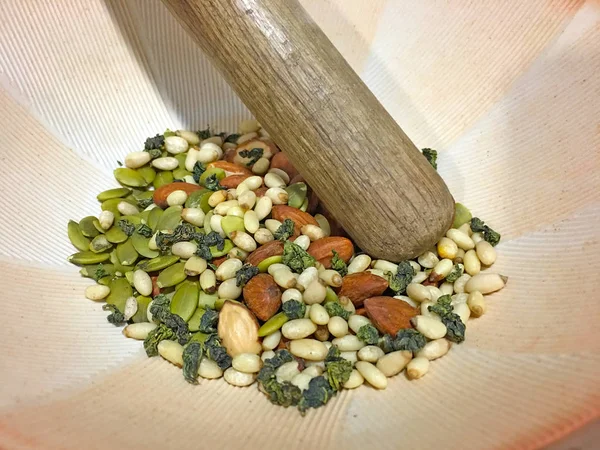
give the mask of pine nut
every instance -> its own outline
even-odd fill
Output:
[[[265,222],[266,229],[270,231],[270,232],[274,234],[282,225],[283,224],[279,221],[274,219],[267,219]]]
[[[344,309],[344,310],[348,311],[351,315],[356,313],[356,309],[353,303],[352,302],[348,297],[344,296],[340,296],[339,299],[340,303]]]
[[[451,295],[455,292],[454,291],[453,283],[447,282],[447,281],[443,283],[442,283],[439,288],[443,295]]]
[[[407,295],[413,300],[419,302],[423,302],[431,299],[431,293],[427,287],[420,284],[410,283],[407,287]]]
[[[296,245],[300,246],[303,250],[307,250],[310,245],[311,241],[309,237],[310,236],[303,235],[299,235],[294,242]]]
[[[323,281],[328,285],[334,287],[340,287],[342,284],[342,278],[340,274],[336,271],[331,269],[328,269],[318,274],[319,278]]]
[[[465,233],[457,229],[449,229],[446,234],[447,238],[451,239],[460,248],[466,251],[473,249],[475,246],[475,244],[471,238]],[[439,245],[438,247],[438,254],[439,252]]]
[[[293,273],[288,269],[276,270],[272,275],[276,284],[277,284],[284,289],[289,289],[295,287],[297,283],[296,279]]]
[[[420,304],[420,311],[421,315],[434,318],[437,320],[441,320],[438,315],[429,311],[429,306],[433,306],[435,303],[431,301],[425,301]]]
[[[150,332],[157,327],[157,324],[148,322],[141,322],[127,325],[123,330],[123,333],[126,337],[138,340],[145,340]]]
[[[320,341],[313,339],[304,339],[302,338],[297,340],[292,340],[289,344],[289,351],[295,356],[313,361],[322,361],[326,356],[328,351],[326,346]],[[305,319],[296,319],[299,320],[307,320]]]
[[[401,295],[397,295],[392,298],[395,298],[405,302],[406,303],[415,308],[419,308],[419,304],[413,300],[406,296]]]
[[[169,136],[165,138],[164,145],[165,149],[168,153],[175,154],[183,153],[188,150],[189,145],[187,141],[183,137],[177,136]]]
[[[329,319],[328,325],[328,329],[331,334],[337,338],[340,338],[348,334],[348,323],[342,318],[338,316],[334,316]]]
[[[381,260],[375,260],[372,265],[373,268],[376,269],[380,270],[384,272],[390,272],[394,275],[397,273],[398,269],[398,265],[393,263],[389,261],[383,260],[379,259]]]
[[[284,291],[281,299],[283,304],[284,303],[291,300],[295,300],[301,302],[303,301],[302,297],[302,293],[298,290],[293,288]]]
[[[300,274],[297,281],[297,285],[300,290],[305,290],[311,283],[319,278],[319,274],[318,270],[314,267],[308,267]]]
[[[359,333],[358,332],[362,326],[369,324],[371,324],[371,322],[369,318],[359,315],[351,315],[348,321],[349,328],[355,333]]]
[[[132,169],[136,169],[145,165],[151,160],[151,156],[149,152],[141,151],[135,151],[137,152],[132,152],[128,154],[125,158],[124,162],[125,166]]]
[[[238,198],[239,206],[244,209],[247,210],[251,210],[254,206],[256,203],[257,198],[255,193],[252,191],[246,191],[241,194]]]
[[[462,293],[458,293],[460,294],[455,294],[451,297],[452,301],[451,303],[452,305],[453,306],[459,303],[466,303],[468,299],[468,295],[470,294]]]
[[[288,200],[288,193],[282,188],[270,188],[266,191],[265,196],[271,199],[273,204],[278,205],[283,205],[287,204]]]
[[[259,221],[264,219],[271,213],[273,202],[270,197],[266,196],[259,198],[254,209],[254,210]]]
[[[263,338],[262,345],[263,350],[267,351],[268,350],[272,350],[276,348],[279,344],[281,339],[281,332],[278,330]]]
[[[240,206],[237,200],[226,200],[224,201],[219,203],[215,206],[214,213],[218,215],[224,216],[227,215],[228,211],[232,208],[236,206]],[[215,191],[218,192],[224,192],[226,197],[227,193],[228,192],[220,190],[222,191]],[[209,203],[211,198],[212,194],[209,198]]]
[[[489,266],[493,265],[496,260],[497,254],[496,256],[496,251],[492,245],[488,241],[483,240],[483,241],[478,242],[475,248],[476,249],[476,253],[479,259],[484,265]]]
[[[141,296],[149,296],[152,294],[153,286],[151,278],[147,273],[139,269],[134,271],[133,276],[133,283],[135,288]]]
[[[437,299],[443,295],[442,291],[438,288],[436,286],[430,285],[428,286],[427,287],[430,292],[431,300],[431,301],[436,302],[437,302]]]
[[[281,270],[283,270],[290,271],[289,267],[284,264],[280,263],[274,263],[269,266],[267,270],[270,275],[274,276],[275,273]]]
[[[408,351],[395,351],[387,354],[381,357],[377,362],[376,367],[387,377],[391,377],[396,375],[401,372],[412,359],[412,352]]]
[[[430,361],[434,360],[443,356],[448,353],[451,346],[451,342],[446,339],[437,339],[429,342],[420,350],[417,352],[416,357],[421,357],[425,358]]]
[[[176,206],[183,205],[187,199],[188,196],[186,192],[182,190],[175,190],[168,195],[166,200],[168,205],[171,206]]]
[[[213,214],[210,218],[209,222],[211,230],[217,232],[222,237],[226,237],[226,236],[221,224],[222,222],[223,216],[217,214]]]
[[[357,351],[348,351],[346,352],[340,352],[340,357],[341,357],[347,361],[351,362],[354,365],[358,360]]]
[[[230,236],[233,243],[238,247],[247,252],[251,252],[256,250],[257,246],[255,241],[252,236],[247,233],[240,231],[233,231]]]
[[[181,215],[183,220],[192,224],[196,226],[202,227],[205,219],[205,214],[202,209],[198,208],[184,208]]]
[[[243,184],[247,189],[253,191],[257,189],[262,186],[263,182],[263,178],[259,176],[251,176],[245,180],[239,185]],[[242,192],[238,192],[238,196],[240,193]]]
[[[387,279],[384,272],[382,270],[376,269],[368,269],[367,272],[385,279]]]
[[[139,213],[139,211],[137,207],[125,201],[122,201],[118,203],[117,208],[120,213],[124,215],[135,215]]]
[[[262,157],[252,166],[252,172],[255,174],[259,175],[263,175],[268,171],[270,164],[270,162],[268,158]]]
[[[348,274],[362,272],[369,268],[371,263],[371,257],[365,254],[355,256],[348,266]]]
[[[418,272],[416,272],[416,273],[413,278],[412,277],[411,283],[418,284],[422,283],[424,281],[428,278],[428,274],[426,272],[422,271]]]
[[[177,135],[186,140],[189,145],[197,145],[200,143],[200,139],[197,133],[187,130],[177,130]],[[192,150],[191,148],[190,151]]]
[[[453,260],[454,264],[463,263],[465,254],[465,252],[464,250],[459,248],[455,257]]]
[[[458,228],[458,230],[466,234],[470,237],[471,237],[472,233],[473,233],[470,227],[470,223],[468,222],[466,223],[465,223]]]
[[[240,122],[238,130],[240,134],[245,135],[243,134],[251,133],[259,131],[260,127],[259,122],[255,119],[247,119]]]
[[[296,360],[285,363],[276,370],[276,378],[279,383],[282,383],[286,381],[290,381],[295,376],[301,372],[298,369],[298,363]]]
[[[265,228],[262,228],[257,230],[254,234],[254,238],[257,243],[262,245],[274,240],[274,236],[273,235],[269,230]]]
[[[464,288],[466,284],[471,277],[470,275],[465,273],[461,276],[454,282],[453,287],[455,293],[464,293]]]
[[[368,383],[372,386],[377,389],[385,389],[388,383],[386,377],[377,367],[370,363],[365,361],[358,361],[355,365],[356,368]]]
[[[467,304],[470,309],[473,316],[478,317],[482,316],[486,311],[487,307],[482,293],[478,291],[474,291],[469,294],[467,301]]]
[[[224,281],[235,277],[237,271],[242,268],[243,264],[241,260],[237,259],[229,259],[225,261],[216,269],[215,274],[217,281]]]
[[[243,218],[246,211],[239,206],[234,206],[230,208],[227,211],[226,215],[228,216],[232,216],[236,217]]]
[[[437,263],[433,269],[429,276],[429,281],[438,281],[442,280],[448,276],[453,269],[454,265],[451,259],[444,258]]]
[[[214,272],[210,269],[205,269],[200,275],[199,280],[201,289],[206,293],[211,294],[216,291],[216,277]]]
[[[129,321],[137,312],[138,308],[138,304],[136,298],[132,296],[128,298],[127,297],[123,310],[123,314],[125,321]]]
[[[302,226],[301,229],[302,234],[308,236],[311,242],[315,241],[322,238],[326,237],[326,235],[324,231],[319,227],[315,225],[311,224],[309,224]]]
[[[322,303],[325,299],[327,292],[326,288],[321,281],[317,279],[309,284],[305,290],[303,296],[304,302],[308,305]]]
[[[323,343],[326,347],[329,350],[333,345],[332,343],[328,341],[324,341]]]
[[[270,359],[274,357],[275,356],[275,352],[271,350],[267,350],[269,351],[264,351],[261,355],[261,359],[264,363],[267,359]]]
[[[250,353],[241,353],[232,358],[232,367],[236,370],[243,373],[247,373],[251,374],[259,372],[262,366],[262,361],[258,355]]]
[[[476,244],[484,240],[483,236],[480,232],[476,232],[471,235],[471,238],[475,244]]]
[[[430,339],[439,339],[445,336],[447,331],[446,326],[441,322],[431,317],[421,315],[417,315],[411,319],[412,324],[418,331],[426,337]]]
[[[312,304],[309,315],[311,320],[317,325],[327,325],[330,319],[328,314],[324,307],[318,303],[313,305]]]
[[[364,378],[357,369],[353,369],[348,380],[344,383],[343,387],[346,389],[354,389],[361,386],[364,382]]]
[[[238,259],[244,262],[249,255],[249,252],[247,252],[237,247],[233,247],[228,253],[228,258],[234,259]]]
[[[429,359],[422,357],[418,357],[412,359],[408,364],[406,369],[408,378],[411,379],[416,379],[420,378],[428,372],[430,365]]]
[[[471,313],[469,306],[465,303],[460,302],[462,303],[457,303],[453,305],[454,309],[453,312],[459,316],[465,325],[470,317]]]
[[[359,360],[375,363],[385,355],[382,349],[374,345],[368,345],[359,350],[357,355]]]
[[[331,228],[329,222],[326,217],[321,214],[316,214],[314,217],[317,222],[319,227],[323,232],[326,235],[323,237],[327,237],[331,235]]]
[[[264,177],[264,184],[269,188],[283,188],[287,185],[282,178],[278,175],[274,173],[270,172],[271,173],[266,173]]]
[[[281,330],[284,337],[288,339],[302,339],[308,337],[316,331],[317,327],[310,319],[303,319],[295,319],[287,322],[283,325]]]
[[[292,384],[296,386],[302,391],[308,389],[310,381],[312,378],[311,376],[307,375],[303,372],[298,374],[291,380],[291,384]]]
[[[259,220],[257,216],[255,211],[249,210],[244,214],[244,226],[248,233],[255,234],[259,229]]]
[[[198,150],[194,148],[190,148],[188,151],[185,161],[185,169],[189,172],[193,172],[194,168],[195,165],[198,160],[198,156],[199,152]]]
[[[97,284],[96,285],[88,286],[85,290],[85,297],[91,300],[97,301],[105,299],[110,293],[110,288],[111,287]]]
[[[311,377],[312,378],[319,376],[323,373],[323,370],[320,366],[316,365],[308,366],[307,364],[307,366],[301,373],[305,374]]]
[[[198,371],[199,376],[206,379],[215,379],[219,378],[223,376],[223,372],[216,363],[208,358],[202,358]]]
[[[206,164],[213,162],[217,160],[222,156],[223,152],[221,148],[216,144],[211,142],[207,142],[202,144],[200,148],[198,153],[197,158],[201,163]]]
[[[251,132],[243,134],[238,138],[237,143],[239,145],[250,140],[258,137],[258,134],[255,132]]]
[[[465,286],[465,292],[470,293],[476,291],[478,291],[485,295],[499,290],[503,288],[507,282],[508,278],[498,274],[492,273],[480,273],[470,279]]]
[[[282,169],[276,168],[270,168],[268,172],[269,173],[273,173],[277,175],[284,181],[286,185],[290,183],[290,178],[288,174],[284,171]]]
[[[425,268],[432,268],[439,262],[439,258],[432,252],[428,251],[419,256],[417,260],[420,265]]]
[[[174,243],[171,249],[172,254],[180,257],[184,259],[188,259],[192,257],[195,253],[197,249],[197,244],[194,242],[187,242],[184,241],[180,242]]]
[[[196,276],[202,274],[206,270],[207,266],[207,262],[203,259],[197,256],[192,256],[187,261],[184,266],[184,272],[189,276]]]
[[[166,360],[179,367],[183,367],[183,346],[177,342],[169,340],[164,340],[158,343],[157,349],[160,356]]]
[[[209,207],[210,205],[213,209],[214,208],[221,203],[226,201],[227,197],[227,192],[223,190],[218,190],[209,196],[208,201]]]
[[[99,216],[98,218],[100,225],[102,229],[107,230],[111,227],[114,222],[114,213],[110,211],[102,211]]]
[[[465,253],[464,262],[465,271],[470,275],[473,276],[479,273],[481,269],[481,264],[476,254],[475,250],[470,250]]]
[[[235,277],[222,282],[219,286],[217,291],[218,293],[218,297],[224,299],[236,299],[240,296],[242,292],[242,288],[237,286]]]
[[[338,347],[341,352],[350,351],[357,351],[364,347],[366,344],[362,341],[356,336],[349,333],[348,335],[338,338],[333,339],[332,344]]]
[[[177,159],[173,157],[160,157],[151,161],[153,166],[161,170],[166,170],[164,171],[173,170],[178,167],[179,163]]]

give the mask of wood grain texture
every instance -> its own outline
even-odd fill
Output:
[[[296,0],[163,0],[220,70],[236,92],[298,169],[328,208],[363,250],[376,257],[397,261],[416,256],[434,244],[450,225],[453,213],[453,198],[442,180]]]

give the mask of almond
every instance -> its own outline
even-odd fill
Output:
[[[247,257],[245,262],[256,266],[261,262],[267,258],[283,254],[283,244],[281,241],[275,240],[266,243],[258,248],[254,251]]]
[[[388,283],[385,279],[373,274],[369,272],[358,272],[343,277],[342,281],[342,285],[338,295],[348,297],[357,308],[362,305],[365,299],[376,296],[380,296],[388,287]]]
[[[151,277],[152,285],[153,289],[152,290],[152,297],[154,297],[160,294],[160,288],[157,284],[158,275]]]
[[[366,318],[367,314],[366,310],[363,306],[363,308],[356,309],[355,314],[358,315],[365,316]]]
[[[254,191],[254,192],[258,198],[263,197],[266,193],[268,189],[266,186],[262,186],[260,187]]]
[[[174,182],[162,186],[154,191],[153,198],[154,203],[161,208],[164,209],[168,207],[167,200],[168,195],[177,190],[181,190],[185,191],[188,195],[198,190],[203,189],[201,186],[189,183],[181,182]]]
[[[260,320],[265,321],[272,317],[278,310],[281,305],[281,291],[271,275],[265,273],[257,275],[250,279],[243,289],[243,297],[245,302],[248,307],[255,315]]]
[[[213,264],[217,267],[218,267],[229,258],[228,257],[227,255],[221,257],[215,258],[211,261],[209,261]]]
[[[292,164],[289,160],[287,156],[284,152],[280,152],[275,154],[271,160],[271,168],[277,168],[282,170],[287,173],[290,179],[294,179],[299,173]]]
[[[253,174],[249,169],[241,165],[235,163],[222,160],[218,160],[208,164],[206,168],[219,168],[225,171],[226,176],[235,175],[243,175],[252,176]]]
[[[232,357],[245,353],[259,354],[262,348],[258,336],[258,322],[256,318],[244,305],[232,301],[226,300],[219,314],[218,335],[221,340],[222,344],[226,349],[228,354]]]
[[[411,328],[410,319],[418,315],[417,309],[411,306],[404,301],[384,296],[370,297],[363,302],[368,316],[372,321],[375,326],[381,333],[395,335],[401,329]]]
[[[250,176],[246,175],[231,175],[222,179],[219,183],[223,188],[228,189],[237,188],[238,185],[244,180]]]
[[[302,226],[309,224],[318,226],[318,223],[314,217],[307,213],[295,208],[285,205],[275,205],[272,209],[271,214],[273,219],[283,222],[286,219],[290,219],[295,223],[292,239],[300,235]]]
[[[256,148],[263,149],[262,157],[269,159],[279,152],[279,150],[274,143],[266,139],[250,139],[252,140],[243,143],[239,145],[236,149],[236,154],[233,161],[237,164],[246,167],[252,167],[250,163],[252,160],[251,158],[239,156],[242,151],[250,151]]]
[[[354,248],[352,242],[348,239],[343,237],[333,236],[319,239],[311,243],[308,249],[308,253],[327,268],[331,268],[331,260],[333,256],[332,250],[335,250],[344,261],[348,263],[354,252]]]

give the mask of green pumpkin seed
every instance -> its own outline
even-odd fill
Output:
[[[133,278],[133,271],[130,271],[125,273],[125,278],[129,283],[132,287],[134,285]]]
[[[184,169],[186,168],[178,168],[173,171],[173,175],[174,179],[183,180],[186,176],[191,175],[192,175],[192,173],[186,170]]]
[[[184,281],[176,291],[171,301],[170,308],[171,313],[178,315],[184,320],[187,321],[192,317],[198,306],[199,287],[197,282],[188,281]]]
[[[93,221],[93,225],[96,230],[101,234],[104,234],[106,230],[103,229],[100,224],[98,219],[96,219]]]
[[[138,303],[138,309],[136,313],[132,318],[133,323],[148,322],[147,314],[148,304],[152,301],[152,297],[138,296],[137,295],[136,299]]]
[[[455,211],[454,220],[452,226],[454,228],[458,228],[464,224],[470,221],[472,217],[470,210],[460,203],[455,203]]]
[[[328,286],[326,289],[326,296],[324,301],[325,305],[326,303],[335,302],[339,302],[339,300],[338,296],[332,288]]]
[[[290,319],[286,316],[284,312],[280,312],[272,317],[259,328],[258,333],[258,337],[263,337],[273,333],[278,330]]]
[[[142,224],[142,219],[137,215],[127,215],[121,217],[121,220],[126,220],[137,226],[141,224]]]
[[[309,201],[309,200],[307,197],[303,202],[300,208],[299,209],[304,212],[306,212],[308,207]]]
[[[155,179],[157,174],[155,169],[152,166],[148,165],[137,169],[136,168],[136,172],[142,176],[146,182],[148,184],[152,183]]]
[[[307,187],[305,183],[298,182],[288,186],[285,189],[288,194],[288,205],[295,208],[300,208],[305,200],[307,196]]]
[[[243,218],[235,216],[225,216],[221,221],[221,226],[226,235],[230,238],[230,234],[234,231],[245,231],[244,220]]]
[[[143,236],[136,232],[130,237],[130,239],[136,251],[142,256],[146,258],[151,258],[149,259],[155,258],[159,256],[159,252],[154,250],[149,249],[149,246],[148,246],[150,239]]]
[[[222,169],[213,167],[208,169],[200,176],[199,182],[200,181],[199,185],[205,186],[205,182],[208,177],[214,174],[216,175],[217,180],[221,181],[226,175],[225,171]]]
[[[178,169],[184,169],[185,171],[185,163],[187,156],[187,152],[183,153],[180,153],[173,156],[179,161]],[[179,177],[174,177],[177,178]]]
[[[200,290],[199,295],[199,307],[215,309],[215,302],[216,302],[218,298],[218,293],[210,294],[207,293],[202,290]]]
[[[138,254],[130,239],[129,239],[123,243],[121,243],[117,246],[116,253],[118,258],[122,265],[129,266],[133,265],[138,258]]]
[[[151,210],[143,210],[145,211],[141,211],[138,216],[141,220],[142,223],[147,224],[148,222],[148,218]],[[156,209],[161,209],[159,208],[153,208]]]
[[[108,241],[116,244],[124,242],[128,239],[127,233],[123,232],[122,229],[118,225],[113,225],[110,229],[106,231],[105,236]]]
[[[205,342],[207,339],[209,335],[199,332],[195,332],[197,333],[193,333],[190,339],[190,342],[193,341],[201,343],[201,344]]]
[[[163,214],[160,218],[157,225],[157,230],[172,230],[176,228],[181,222],[181,213],[183,209],[181,206],[171,206],[166,209]]]
[[[262,274],[267,272],[269,267],[273,264],[280,263],[282,262],[282,255],[277,255],[275,256],[269,257],[260,262],[257,266],[259,270]]]
[[[188,208],[200,208],[201,206],[201,200],[203,195],[207,193],[212,194],[212,191],[208,191],[207,189],[203,188],[200,189],[189,194],[187,199],[185,203],[185,207]]]
[[[80,271],[80,274],[85,277],[95,279],[97,278],[97,272],[100,268],[105,273],[110,276],[114,275],[115,269],[113,264],[108,264],[100,264],[83,266]]]
[[[135,170],[128,168],[122,167],[114,170],[114,176],[117,181],[122,184],[126,186],[135,187],[144,187],[149,184],[140,173]]]
[[[113,304],[122,312],[124,311],[124,307],[127,299],[133,295],[133,291],[132,287],[128,281],[124,278],[117,278],[112,280],[110,284],[110,293],[106,300],[107,304]]]
[[[168,184],[173,182],[173,175],[171,171],[162,171],[158,173],[157,173],[153,183],[154,188],[157,189],[164,185]]]
[[[68,261],[74,264],[79,265],[84,265],[97,264],[102,263],[106,261],[110,258],[110,254],[106,253],[96,253],[89,251],[82,251],[69,256]]]
[[[89,250],[90,243],[90,239],[84,236],[77,222],[70,220],[68,223],[68,236],[70,240],[74,247],[83,252]]]
[[[216,257],[220,257],[226,255],[234,246],[231,240],[225,238],[224,242],[224,246],[222,250],[218,250],[216,246],[214,246],[210,247],[211,255],[216,258]]]
[[[100,233],[94,225],[94,221],[98,219],[93,216],[87,216],[82,219],[79,223],[79,227],[84,236],[91,238],[97,237]]]
[[[188,321],[188,328],[191,332],[195,332],[199,330],[200,322],[203,315],[205,311],[205,309],[201,307],[197,307],[195,311],[191,317]]]
[[[116,249],[114,249],[110,254],[110,259],[115,268],[115,274],[119,274],[117,275],[122,276],[128,272],[132,271],[135,268],[132,266],[127,266],[122,264],[118,258]]]
[[[110,199],[121,198],[125,197],[131,193],[131,189],[120,187],[122,188],[117,188],[106,190],[102,192],[97,195],[97,201],[103,202]]]
[[[213,215],[214,215],[214,210],[213,212],[212,210],[207,213],[206,213],[203,224],[204,231],[207,235],[208,234],[212,231],[212,227],[210,226],[210,222]]]
[[[111,282],[112,282],[113,278],[112,276],[101,277],[97,282],[99,284],[107,286],[110,286]]]
[[[137,202],[134,200],[123,198],[112,198],[114,199],[109,199],[102,202],[101,207],[102,210],[108,210],[114,213],[119,213],[118,208],[119,203],[123,202],[124,201],[131,204],[135,206],[137,206]]]
[[[149,211],[148,220],[147,219],[147,224],[154,232],[158,231],[157,226],[160,220],[165,211],[158,207],[156,207]]]
[[[106,251],[112,247],[112,243],[108,241],[105,235],[97,235],[91,242],[89,246],[89,250],[95,253],[100,253]]]
[[[137,268],[146,272],[153,272],[162,270],[176,263],[180,259],[178,256],[170,255],[166,255],[164,256],[160,256],[143,262],[138,264]]]
[[[165,269],[159,274],[156,282],[158,287],[161,288],[175,286],[183,281],[188,277],[185,273],[184,268],[185,263],[180,262],[175,264],[174,264]]]

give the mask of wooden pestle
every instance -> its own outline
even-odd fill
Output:
[[[375,257],[397,262],[420,254],[433,246],[452,224],[454,201],[445,183],[296,0],[163,0],[213,62],[239,96],[303,176],[319,198],[362,250]]]

